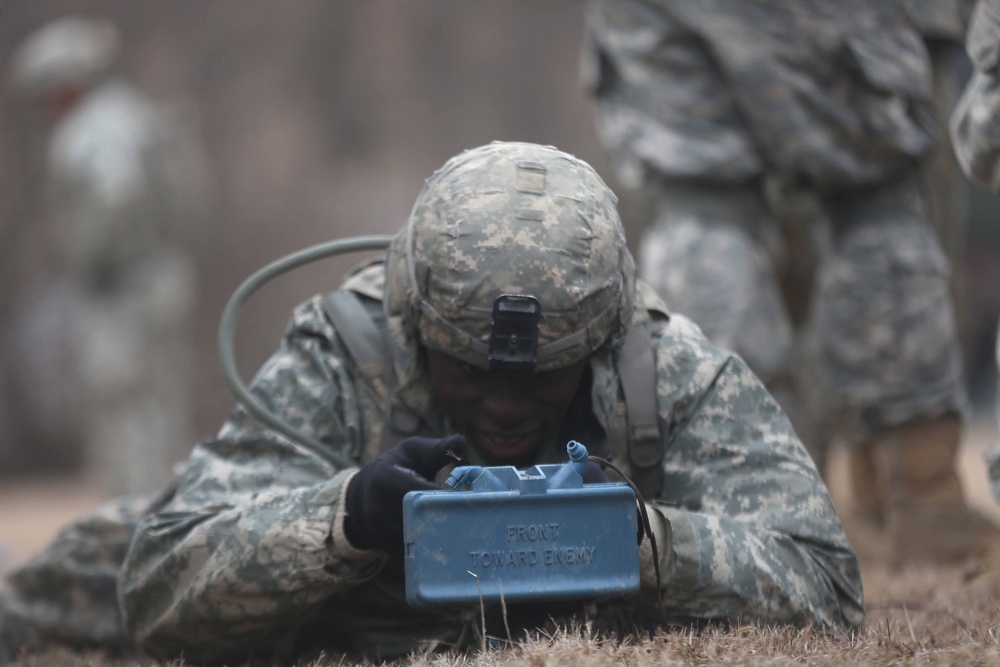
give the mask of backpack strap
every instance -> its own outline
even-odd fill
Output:
[[[356,293],[349,290],[340,290],[326,294],[322,301],[324,311],[353,360],[359,376],[385,401],[386,407],[385,421],[382,430],[383,451],[394,446],[407,437],[418,434],[422,429],[423,425],[420,419],[393,396],[391,389],[394,379],[388,340],[383,322],[376,321],[371,312],[364,306]]]
[[[617,353],[616,361],[620,384],[625,400],[628,425],[628,449],[632,472],[632,479],[645,497],[652,498],[660,495],[663,482],[662,458],[663,454],[657,403],[656,380],[656,366],[650,339],[650,332],[645,324],[631,327]]]
[[[628,449],[632,470],[632,478],[644,496],[651,498],[660,495],[663,479],[662,460],[663,454],[656,395],[656,368],[650,337],[650,326],[640,324],[630,329],[616,355],[616,364],[625,401],[628,426]],[[388,338],[384,327],[361,302],[358,294],[349,290],[339,290],[325,295],[322,301],[324,311],[356,365],[358,376],[386,401],[387,408],[383,434],[383,448],[390,448],[406,437],[419,433],[423,426],[420,418],[392,397],[391,386],[393,382]]]
[[[323,308],[341,340],[354,361],[360,376],[381,395],[385,392],[385,356],[384,329],[377,326],[374,320],[352,291],[334,291],[326,294],[323,299]]]

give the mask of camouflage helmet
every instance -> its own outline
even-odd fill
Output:
[[[580,159],[550,147],[524,143],[495,142],[454,156],[427,181],[417,198],[406,226],[396,235],[387,255],[385,308],[394,340],[411,363],[396,364],[403,384],[414,369],[418,344],[480,367],[493,366],[498,304],[505,299],[536,301],[539,310],[530,368],[540,371],[567,366],[588,357],[606,343],[625,334],[632,323],[635,299],[635,271],[617,209],[617,198],[594,170]]]
[[[74,16],[61,18],[46,24],[31,35],[21,44],[13,55],[10,76],[10,85],[13,91],[28,97],[51,91],[68,84],[85,84],[102,76],[111,66],[118,55],[119,39],[117,29],[109,21]]]

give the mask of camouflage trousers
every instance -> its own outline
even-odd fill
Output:
[[[995,499],[1000,503],[1000,442],[998,442],[986,456],[989,480],[992,493]],[[998,323],[996,350],[996,359],[998,370],[1000,370],[1000,321]],[[998,381],[996,414],[999,426],[1000,424],[1000,383]]]
[[[116,654],[129,654],[133,648],[126,636],[117,602],[117,576],[139,519],[155,505],[151,497],[126,497],[110,501],[63,529],[46,549],[23,565],[6,575],[0,588],[0,664],[12,659],[22,650],[38,650],[58,645],[81,649],[100,649]]]
[[[835,436],[853,444],[868,441],[885,428],[964,409],[964,388],[947,261],[925,211],[924,198],[914,176],[879,188],[858,189],[823,199],[756,181],[741,185],[719,185],[688,181],[659,180],[650,186],[656,220],[642,235],[639,256],[641,274],[658,290],[668,306],[693,318],[712,340],[739,353],[772,390],[791,416],[800,435],[820,462],[828,441]]]

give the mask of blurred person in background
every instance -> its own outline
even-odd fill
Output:
[[[48,129],[46,176],[47,213],[73,293],[70,302],[72,386],[84,431],[85,472],[100,482],[107,493],[135,493],[166,483],[172,463],[181,458],[190,442],[190,373],[192,362],[192,321],[198,282],[190,250],[207,218],[208,195],[206,163],[186,110],[155,104],[133,85],[113,73],[120,53],[118,31],[106,20],[64,16],[32,33],[13,54],[9,68],[10,88]]]
[[[968,31],[966,47],[976,69],[952,115],[950,129],[956,155],[963,171],[979,184],[995,192],[1000,192],[1000,0],[980,0]],[[987,454],[988,472],[993,495],[1000,502],[1000,443]],[[1000,565],[984,570],[984,574],[1000,581]],[[996,361],[1000,369],[1000,327],[998,327]],[[998,393],[997,417],[1000,421],[1000,393]],[[1000,549],[993,553],[994,561],[1000,560]]]
[[[956,2],[922,3],[917,0],[821,0],[744,3],[733,0],[588,0],[585,8],[590,37],[584,51],[583,78],[595,102],[597,127],[622,183],[641,192],[653,211],[640,241],[640,271],[671,307],[692,317],[713,341],[740,354],[782,402],[822,470],[832,439],[847,443],[855,511],[852,524],[895,560],[952,561],[985,551],[998,537],[997,528],[966,506],[955,465],[967,405],[947,258],[932,223],[927,181],[938,132],[934,122],[934,64],[945,82],[955,51],[947,46],[962,32],[963,8]],[[948,219],[953,206],[943,185],[936,197],[946,240],[960,235],[961,221]]]

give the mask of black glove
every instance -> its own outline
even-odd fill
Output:
[[[385,551],[394,559],[402,560],[403,538],[402,502],[405,494],[415,490],[438,490],[442,488],[432,481],[439,470],[456,459],[451,454],[462,456],[466,441],[460,434],[441,439],[415,437],[409,438],[362,467],[350,481],[345,495],[346,511],[343,530],[351,544],[360,549],[375,549]]]

